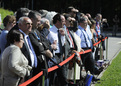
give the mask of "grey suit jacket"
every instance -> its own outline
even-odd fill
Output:
[[[30,74],[30,70],[32,69],[28,64],[28,60],[26,58],[22,53],[20,49],[20,48],[15,45],[11,45],[5,49],[2,55],[1,62],[2,63],[1,66],[1,83],[2,85],[0,86],[18,86],[19,80],[20,82],[20,77],[25,77],[23,76],[28,75]]]
[[[65,42],[66,40],[65,44],[66,42],[65,47],[65,59],[68,58],[69,53],[71,48],[70,49],[70,44],[69,40],[70,40],[66,29],[64,29],[65,31],[65,38],[66,38]],[[77,50],[77,46],[76,39],[74,36],[74,32],[70,30],[69,31],[69,32],[73,40],[75,48],[75,50]]]

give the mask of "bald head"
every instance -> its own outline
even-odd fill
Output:
[[[20,30],[21,29],[27,36],[31,31],[32,27],[32,22],[30,18],[28,17],[21,17],[18,22],[18,26]]]

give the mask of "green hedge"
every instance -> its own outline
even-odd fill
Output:
[[[12,11],[7,10],[2,8],[0,8],[0,11],[2,22],[4,18],[8,15],[14,15],[14,12]],[[0,27],[3,29],[4,28],[2,24]]]
[[[0,8],[0,12],[2,20],[3,20],[5,16],[10,15],[14,15],[14,12],[12,11],[7,10],[2,8]]]

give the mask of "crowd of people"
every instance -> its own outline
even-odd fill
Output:
[[[33,77],[41,71],[45,72],[44,73],[45,79],[44,85],[47,86],[68,86],[71,84],[73,84],[74,76],[76,77],[77,82],[81,80],[81,73],[82,67],[85,68],[85,72],[91,71],[89,72],[93,75],[101,74],[100,73],[103,69],[98,67],[95,62],[99,60],[99,59],[104,59],[103,54],[101,58],[100,57],[98,53],[99,49],[99,45],[93,46],[93,44],[94,44],[104,37],[101,35],[102,23],[102,15],[98,13],[93,19],[91,16],[91,14],[87,13],[86,14],[82,13],[79,12],[79,10],[71,6],[69,6],[66,13],[60,13],[52,11],[48,11],[43,9],[38,11],[32,10],[27,9],[29,8],[22,8],[18,9],[15,13],[15,15],[7,15],[3,20],[4,29],[2,31],[0,35],[0,51],[1,49],[0,58],[0,85],[3,86],[17,86]],[[42,86],[42,76],[41,76],[27,86]],[[63,61],[73,54],[74,54],[75,52],[75,54],[74,58],[62,66],[58,64]],[[55,65],[57,65],[59,68],[53,71],[48,73],[47,69]],[[92,81],[96,81],[101,80],[93,76]],[[84,53],[84,51],[89,49],[92,49],[92,51],[87,53]],[[83,54],[79,55],[78,52],[83,52]],[[102,51],[105,50],[105,46],[103,46]],[[76,75],[75,75],[74,70],[76,67]]]

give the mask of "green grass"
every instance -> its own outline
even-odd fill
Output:
[[[100,83],[95,84],[95,86],[121,86],[121,52],[120,52],[117,57],[113,60],[110,66],[108,66],[108,67],[101,78],[101,79]]]

